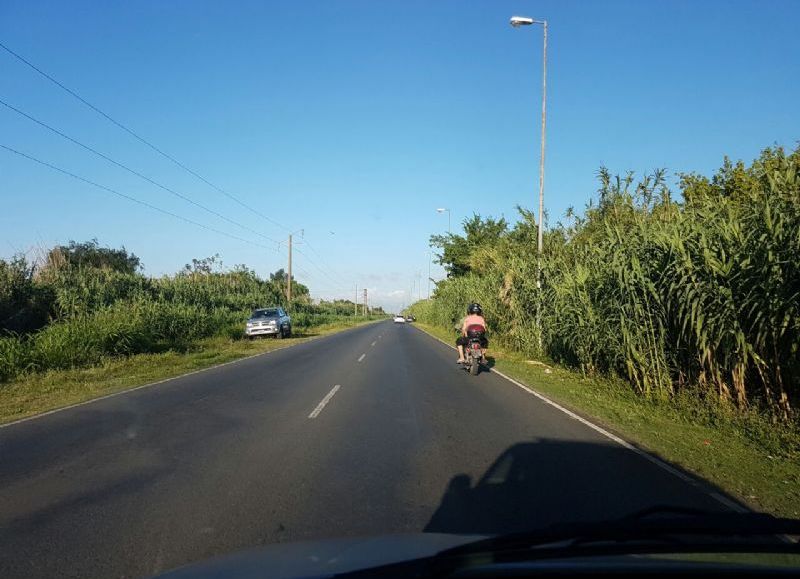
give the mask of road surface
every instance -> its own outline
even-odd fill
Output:
[[[654,505],[685,505],[718,510],[725,508],[702,487],[691,484],[491,372],[472,377],[455,365],[455,351],[410,325],[380,322],[0,429],[0,576],[9,577],[140,577],[235,550],[277,542],[403,532],[495,533],[537,527],[556,521],[609,519]]]

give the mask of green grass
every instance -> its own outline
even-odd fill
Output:
[[[743,417],[704,410],[696,400],[661,402],[648,401],[632,391],[629,385],[604,379],[587,378],[576,372],[560,367],[526,359],[517,352],[492,347],[489,355],[494,356],[497,369],[576,412],[590,418],[637,445],[717,486],[756,509],[783,516],[800,517],[800,442],[795,431],[781,429],[757,416]],[[418,327],[449,343],[453,341],[453,333],[429,325],[417,323]]]
[[[10,382],[0,384],[0,423],[5,423],[116,392],[180,375],[245,357],[287,347],[367,322],[356,319],[325,324],[296,331],[292,338],[283,340],[267,338],[252,341],[221,336],[202,339],[185,352],[171,350],[161,353],[140,354],[126,357],[105,357],[98,366],[28,374]]]

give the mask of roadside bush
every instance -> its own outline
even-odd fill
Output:
[[[46,324],[53,308],[55,298],[50,287],[36,284],[34,278],[34,268],[22,255],[18,255],[9,260],[0,260],[0,332],[27,332],[36,330]]]
[[[9,380],[19,374],[28,370],[30,365],[30,350],[21,338],[15,335],[0,337],[0,382]]]
[[[138,272],[139,259],[124,250],[104,248],[94,241],[57,247],[48,253],[46,262],[38,271],[22,257],[0,263],[0,381],[7,381],[23,373],[97,365],[106,357],[169,350],[184,350],[203,338],[219,335],[235,340],[242,339],[245,321],[254,308],[279,305],[286,307],[283,293],[288,277],[280,270],[265,280],[241,265],[230,271],[221,271],[216,257],[194,261],[177,275],[151,279]],[[308,288],[293,280],[297,298],[291,311],[295,328],[331,323],[353,316],[354,304],[348,301],[326,302],[315,305],[309,303]]]
[[[792,418],[792,408],[800,399],[800,147],[788,155],[779,147],[765,150],[751,166],[727,161],[711,179],[696,175],[681,175],[682,203],[673,199],[660,170],[636,183],[632,174],[616,178],[602,168],[598,203],[590,203],[582,217],[569,213],[566,220],[544,234],[544,256],[539,260],[535,251],[536,224],[529,213],[521,210],[521,220],[510,230],[502,223],[475,217],[464,222],[466,235],[435,236],[431,241],[443,249],[441,260],[452,276],[438,284],[432,300],[414,306],[412,310],[420,320],[448,328],[470,300],[481,301],[497,341],[533,356],[544,356],[587,372],[623,376],[637,393],[649,398],[675,400],[678,394],[689,394],[747,414],[753,408],[785,421]]]

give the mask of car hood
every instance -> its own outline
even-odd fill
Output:
[[[244,551],[239,553],[185,566],[158,576],[167,579],[205,579],[225,577],[233,577],[239,579],[257,578],[280,579],[318,577],[328,576],[431,556],[443,550],[465,544],[483,538],[482,536],[429,533],[409,534],[290,543],[275,544],[259,549]]]

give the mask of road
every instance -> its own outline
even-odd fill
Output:
[[[723,509],[703,485],[693,485],[492,372],[472,377],[455,365],[455,352],[414,327],[379,322],[0,429],[0,574],[4,577],[140,577],[227,552],[269,543],[321,538],[420,531],[492,533],[538,527],[555,521],[608,519],[651,506],[667,504]]]

